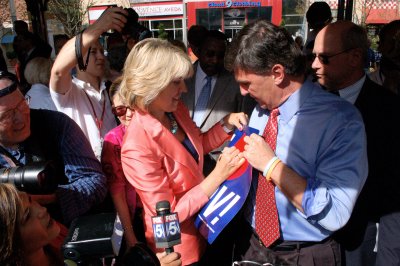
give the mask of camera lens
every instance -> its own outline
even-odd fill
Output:
[[[17,189],[27,192],[31,194],[46,194],[54,192],[57,186],[57,178],[56,171],[54,165],[50,162],[37,162],[39,163],[34,163],[24,166],[20,166],[5,168],[0,169],[1,176],[0,181],[2,183],[9,183],[14,184]]]

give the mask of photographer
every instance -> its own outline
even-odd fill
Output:
[[[112,113],[110,100],[105,90],[104,78],[105,74],[105,58],[103,48],[98,40],[101,34],[109,30],[121,31],[127,21],[128,12],[122,8],[118,7],[113,7],[106,10],[95,23],[91,25],[81,33],[71,39],[63,46],[54,63],[52,70],[50,81],[51,96],[56,106],[57,110],[63,112],[76,121],[88,139],[97,158],[100,159],[103,139],[104,135],[113,128],[117,126],[115,118]],[[76,77],[71,77],[70,72],[76,66]]]
[[[53,161],[59,171],[50,181],[54,181],[58,184],[57,189],[50,194],[33,196],[39,203],[47,205],[52,216],[62,223],[67,225],[75,218],[86,213],[95,205],[104,199],[106,192],[106,181],[99,162],[95,157],[87,140],[78,126],[68,117],[62,113],[46,110],[30,110],[27,102],[19,89],[19,85],[14,74],[0,71],[0,154],[1,182],[15,182],[17,175],[13,176],[13,169],[18,168],[23,169],[33,163]],[[27,171],[23,173],[25,181],[31,173]],[[38,175],[29,178],[39,180],[42,176]]]

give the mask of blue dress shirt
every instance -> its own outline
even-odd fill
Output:
[[[291,95],[279,108],[277,145],[276,154],[284,164],[306,179],[307,184],[302,201],[303,213],[296,209],[278,187],[275,187],[275,193],[281,232],[281,238],[286,241],[321,241],[346,224],[349,218],[357,198],[366,179],[368,170],[366,147],[366,139],[363,121],[356,108],[341,98],[324,91],[318,85],[306,81],[301,88]],[[257,187],[258,171],[254,176],[245,212],[246,217],[254,229],[255,220],[254,211],[257,207],[255,203],[255,195]],[[269,116],[269,111],[262,109],[258,105],[252,113],[249,126],[258,129],[262,135]]]

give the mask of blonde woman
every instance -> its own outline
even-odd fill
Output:
[[[194,220],[197,213],[208,201],[210,197],[224,180],[237,170],[244,161],[240,152],[234,148],[226,148],[219,159],[215,168],[206,179],[202,174],[203,164],[203,155],[223,144],[230,136],[229,132],[236,126],[241,129],[243,125],[247,124],[247,118],[244,113],[230,114],[205,133],[201,133],[192,120],[186,108],[180,100],[181,94],[187,91],[183,80],[189,77],[193,72],[190,59],[182,50],[165,41],[157,39],[147,39],[138,43],[131,51],[126,61],[120,90],[128,105],[134,110],[130,124],[126,131],[121,153],[123,170],[127,179],[135,188],[143,204],[146,240],[152,249],[156,251],[150,217],[155,215],[155,206],[158,201],[167,200],[171,203],[171,211],[178,213],[180,223],[182,244],[175,246],[175,250],[181,254],[183,265],[196,264],[204,253],[206,245],[205,241],[194,226]]]

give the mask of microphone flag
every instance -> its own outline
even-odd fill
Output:
[[[243,205],[248,195],[252,179],[252,167],[246,160],[241,167],[226,180],[220,186],[212,196],[209,201],[201,210],[196,218],[195,225],[203,236],[211,245],[220,233],[239,211]],[[228,146],[234,146],[243,153],[245,144],[244,139],[245,135],[249,136],[253,133],[258,134],[258,130],[250,127],[245,127],[242,131],[236,130],[234,133]]]

